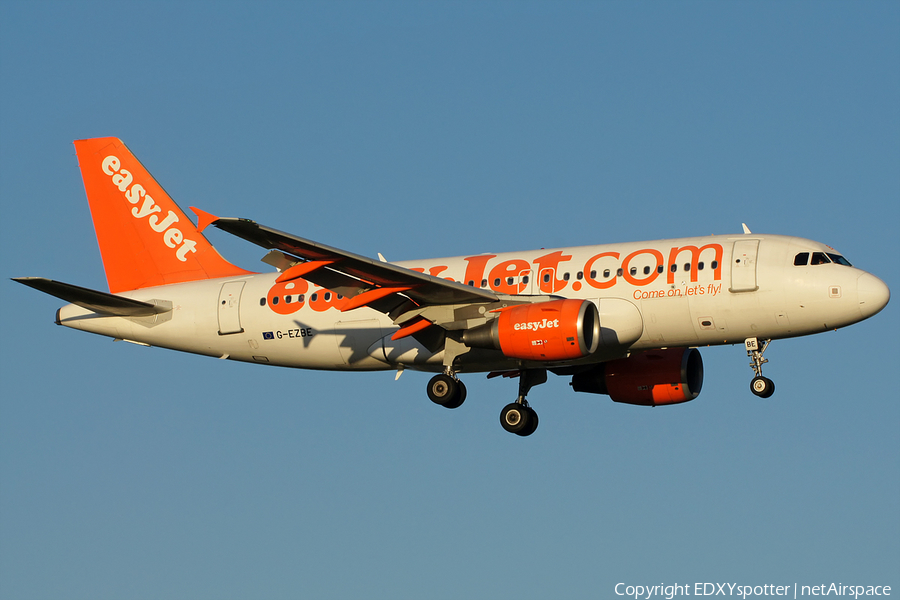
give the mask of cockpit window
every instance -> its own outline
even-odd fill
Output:
[[[834,263],[845,266],[852,266],[850,262],[847,259],[840,255],[832,253],[828,253],[827,255]]]
[[[817,265],[828,264],[833,263],[845,266],[852,266],[850,262],[842,256],[836,253],[814,252],[802,252],[795,255],[793,264],[796,266]],[[812,258],[810,259],[810,254]]]

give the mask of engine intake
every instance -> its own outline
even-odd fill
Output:
[[[463,342],[471,347],[500,350],[506,357],[537,361],[560,361],[578,359],[594,353],[600,344],[600,322],[598,309],[593,303],[585,300],[566,299],[519,305],[503,309],[499,317],[487,324],[463,332]]]
[[[700,352],[694,348],[672,348],[661,350],[652,350],[633,354],[629,357],[600,364],[589,370],[574,375],[571,384],[575,391],[604,394],[608,394],[613,401],[638,405],[654,406],[687,402],[697,397],[701,390],[703,379],[703,366]]]

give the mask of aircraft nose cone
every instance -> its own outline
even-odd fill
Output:
[[[858,294],[859,308],[863,318],[867,318],[881,311],[887,304],[890,298],[890,291],[886,284],[876,277],[868,273],[865,273],[858,278]]]

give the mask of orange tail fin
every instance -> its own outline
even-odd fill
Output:
[[[124,144],[118,138],[96,138],[74,141],[110,291],[114,293],[154,286],[213,278],[246,275],[250,273],[226,261],[214,248]]]

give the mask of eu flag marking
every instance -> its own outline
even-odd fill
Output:
[[[263,339],[266,340],[274,340],[274,333],[272,332],[263,332]]]

